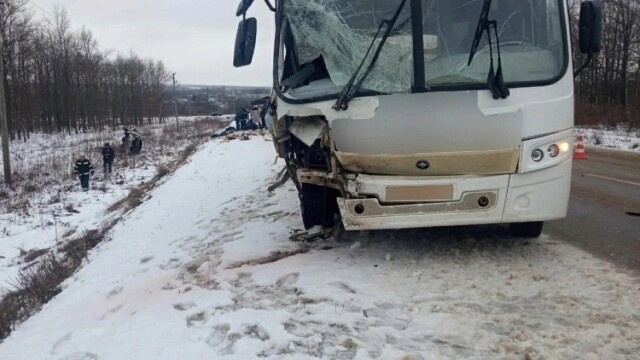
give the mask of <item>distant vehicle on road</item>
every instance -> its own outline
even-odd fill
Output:
[[[459,225],[508,223],[516,237],[539,237],[545,221],[566,217],[571,180],[574,115],[574,77],[568,6],[565,0],[525,1],[492,1],[444,0],[335,1],[278,0],[269,8],[276,13],[273,91],[269,101],[276,110],[271,128],[277,153],[286,160],[287,168],[299,191],[304,227],[330,227],[340,218],[347,230],[391,229]],[[600,0],[585,0],[581,6],[579,49],[589,58],[575,73],[582,71],[601,46],[602,6]],[[251,64],[255,46],[257,19],[245,17],[252,1],[242,1],[237,14],[244,17],[239,25],[234,58],[236,67]]]

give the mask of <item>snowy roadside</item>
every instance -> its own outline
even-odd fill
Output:
[[[72,135],[64,134],[33,134],[27,143],[17,141],[12,144],[12,161],[14,172],[22,176],[15,178],[16,185],[13,189],[6,188],[0,189],[4,195],[0,197],[0,299],[3,292],[12,289],[20,269],[28,266],[46,250],[78,236],[87,230],[99,228],[109,217],[104,212],[109,206],[127,195],[133,188],[152,179],[164,165],[177,158],[185,148],[202,140],[206,135],[197,140],[190,138],[189,131],[201,130],[211,133],[220,126],[217,122],[205,123],[202,118],[180,118],[184,125],[182,133],[176,133],[173,123],[157,124],[140,127],[139,131],[144,134],[145,141],[143,153],[137,156],[128,156],[118,153],[113,174],[106,176],[101,169],[102,162],[100,152],[101,145],[107,141],[117,146],[115,139],[122,135],[120,131]],[[77,178],[71,175],[71,166],[73,159],[81,151],[86,152],[93,161],[96,168],[96,174],[92,182],[92,190],[88,193],[80,192]]]
[[[600,128],[592,128],[577,127],[575,133],[585,135],[586,145],[635,152],[640,153],[640,131],[629,131],[620,127],[616,129]]]
[[[630,359],[640,354],[640,313],[640,288],[637,281],[590,255],[545,236],[537,241],[510,240],[503,231],[461,230],[425,230],[347,234],[345,243],[324,242],[307,245],[290,242],[290,229],[300,227],[298,198],[291,183],[271,194],[264,190],[282,166],[273,164],[274,153],[272,143],[259,137],[246,141],[210,142],[112,230],[110,242],[99,245],[83,268],[65,283],[65,289],[0,345],[0,359],[279,359],[485,359],[489,358],[522,359]]]

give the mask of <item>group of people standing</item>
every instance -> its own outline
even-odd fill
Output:
[[[86,156],[85,152],[80,152],[78,158],[74,164],[74,174],[78,175],[83,191],[88,191],[90,178],[95,172],[94,165]],[[131,133],[126,127],[124,130],[124,136],[122,139],[122,148],[124,153],[128,150],[130,154],[139,154],[142,149],[142,139],[135,129]],[[108,141],[102,148],[103,164],[104,174],[111,174],[113,170],[113,165],[116,156],[116,152],[113,146]]]
[[[142,139],[135,128],[131,133],[127,128],[124,128],[124,136],[122,139],[122,151],[124,152],[128,150],[130,154],[139,154],[142,149]]]
[[[243,107],[235,116],[236,130],[255,130],[259,129],[261,130],[266,129],[265,117],[266,113],[266,108],[260,107],[262,106],[254,105],[251,111],[249,111]]]

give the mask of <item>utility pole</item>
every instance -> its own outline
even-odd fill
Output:
[[[4,82],[4,51],[3,34],[0,34],[0,127],[1,132],[4,173],[5,185],[11,185],[12,181],[11,176],[11,172],[9,148],[8,123],[6,113],[6,102]],[[2,17],[4,17],[4,2],[0,2],[0,13],[2,13]]]
[[[178,114],[177,98],[176,87],[176,80],[175,76],[176,74],[175,72],[171,75],[173,75],[173,82],[174,102],[174,108],[176,124],[176,128],[179,129]]]

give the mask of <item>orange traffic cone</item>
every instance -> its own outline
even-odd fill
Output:
[[[584,136],[583,134],[579,134],[578,136],[577,134],[577,143],[575,149],[573,158],[579,160],[583,159],[587,159],[585,151],[584,140]]]

